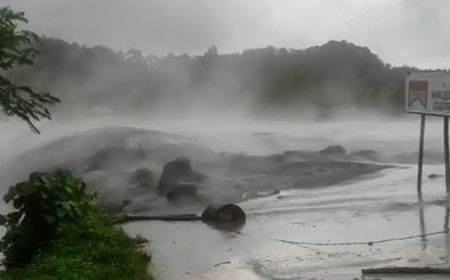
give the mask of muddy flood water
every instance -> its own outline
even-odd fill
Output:
[[[247,224],[237,233],[218,231],[198,222],[137,222],[126,225],[124,229],[133,234],[140,234],[151,240],[150,247],[153,253],[154,269],[162,279],[352,279],[360,277],[362,268],[368,268],[390,266],[449,266],[448,235],[428,236],[425,241],[420,238],[395,241],[371,245],[327,245],[335,243],[370,242],[422,234],[420,223],[421,208],[418,204],[414,191],[416,177],[415,168],[406,165],[398,168],[387,170],[357,181],[324,188],[317,190],[302,190],[282,191],[282,196],[258,199],[240,204],[248,213]],[[425,234],[443,230],[445,222],[445,205],[443,193],[443,181],[439,179],[434,181],[426,181],[424,189],[427,197],[423,209],[425,220]],[[426,172],[440,172],[442,167],[429,165],[424,168]],[[325,243],[325,246],[307,245],[303,243]]]
[[[371,121],[293,124],[288,125],[218,126],[204,131],[204,126],[186,126],[120,123],[116,120],[100,123],[91,122],[74,130],[64,130],[62,126],[54,125],[45,128],[37,144],[29,144],[25,150],[7,150],[7,144],[17,141],[25,145],[36,137],[24,141],[25,130],[18,130],[16,135],[6,137],[2,147],[2,154],[14,160],[3,180],[5,184],[19,180],[44,160],[50,166],[57,164],[81,165],[91,155],[105,147],[138,145],[151,155],[144,159],[127,158],[126,164],[105,164],[92,171],[80,171],[80,175],[93,182],[100,182],[96,189],[102,194],[104,202],[113,204],[126,196],[130,203],[122,211],[142,214],[181,213],[201,213],[205,205],[172,206],[154,194],[124,190],[129,173],[137,167],[147,166],[159,174],[165,162],[178,156],[190,157],[193,168],[210,176],[211,180],[203,189],[207,197],[214,201],[238,203],[247,214],[246,225],[232,231],[218,230],[199,221],[179,222],[145,221],[128,223],[122,226],[130,235],[140,235],[150,240],[148,248],[153,255],[151,269],[160,280],[240,279],[245,280],[294,279],[361,279],[361,269],[394,266],[428,266],[449,268],[450,240],[447,232],[449,204],[446,198],[443,174],[441,122],[433,119],[427,127],[426,150],[423,185],[424,201],[418,202],[416,190],[417,168],[415,163],[418,144],[418,120],[404,121]],[[320,155],[319,151],[329,145],[342,145],[346,151],[339,155]],[[236,168],[235,155],[244,164]],[[393,279],[387,277],[377,276],[369,279]],[[430,279],[411,276],[403,279]],[[230,168],[227,156],[235,163]],[[271,155],[283,162],[271,161]],[[98,128],[109,127],[107,131]]]

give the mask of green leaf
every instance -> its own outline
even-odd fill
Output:
[[[56,208],[58,218],[62,219],[67,213],[68,212],[63,209],[61,208]]]
[[[16,195],[18,194],[17,189],[16,187],[10,187],[8,193],[7,192],[4,196],[4,200],[7,204],[8,203],[12,200],[13,200]]]
[[[55,215],[49,214],[45,214],[47,215],[44,215],[45,220],[50,224],[52,224],[57,220],[57,216]]]
[[[3,226],[7,224],[8,220],[6,216],[1,214],[0,215],[0,225],[4,225]]]
[[[48,197],[47,193],[43,191],[40,192],[42,198],[45,199],[49,198]]]
[[[18,88],[18,89],[28,93],[32,94],[34,93],[32,89],[30,87],[26,86],[21,86],[19,87]]]
[[[13,201],[13,206],[17,209],[21,208],[24,203],[23,199],[19,198]]]
[[[77,207],[75,207],[74,210],[76,214],[77,217],[81,217],[82,215],[81,209],[80,209]]]
[[[68,194],[73,194],[73,189],[69,186],[71,185],[69,185],[65,187],[66,192],[70,193]]]
[[[62,201],[61,203],[62,207],[68,211],[72,208],[71,207],[70,204],[66,201]]]

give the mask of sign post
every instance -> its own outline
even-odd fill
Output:
[[[449,118],[448,116],[444,116],[444,148],[445,158],[446,180],[446,188],[447,194],[450,194],[450,175],[449,168],[450,170],[449,157],[449,139],[448,135],[449,125]]]
[[[420,203],[422,202],[422,178],[423,158],[424,139],[425,125],[426,115],[421,115],[420,132],[420,138],[418,158],[418,165],[417,186],[417,192]]]
[[[419,200],[422,201],[422,176],[423,154],[425,123],[426,115],[438,116],[442,116],[444,121],[443,133],[445,161],[446,194],[450,197],[450,167],[449,144],[449,139],[448,135],[450,111],[450,73],[434,72],[419,72],[415,73],[410,73],[406,78],[405,111],[409,113],[421,114],[420,142],[419,147],[418,164],[417,189]]]

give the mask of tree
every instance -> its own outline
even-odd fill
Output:
[[[211,57],[218,56],[218,50],[216,46],[211,46],[206,52],[204,56],[207,57]]]
[[[0,110],[7,116],[15,116],[20,118],[26,122],[34,132],[39,133],[39,131],[32,121],[38,121],[42,118],[51,119],[51,114],[46,106],[57,104],[60,100],[48,93],[42,92],[37,92],[28,86],[18,85],[6,77],[8,71],[17,66],[32,65],[34,59],[38,53],[36,46],[39,41],[38,36],[32,32],[18,29],[18,23],[28,23],[23,12],[14,12],[8,7],[0,8]]]

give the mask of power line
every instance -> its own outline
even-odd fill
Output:
[[[264,240],[279,242],[288,244],[292,245],[296,245],[304,247],[307,246],[359,246],[363,245],[372,246],[376,244],[407,240],[421,238],[443,234],[449,234],[450,230],[441,230],[443,231],[438,231],[430,233],[417,235],[413,235],[386,239],[370,241],[364,241],[342,242],[317,242],[295,241],[281,239],[271,238],[256,236],[234,231],[234,233],[247,237],[256,238]]]

